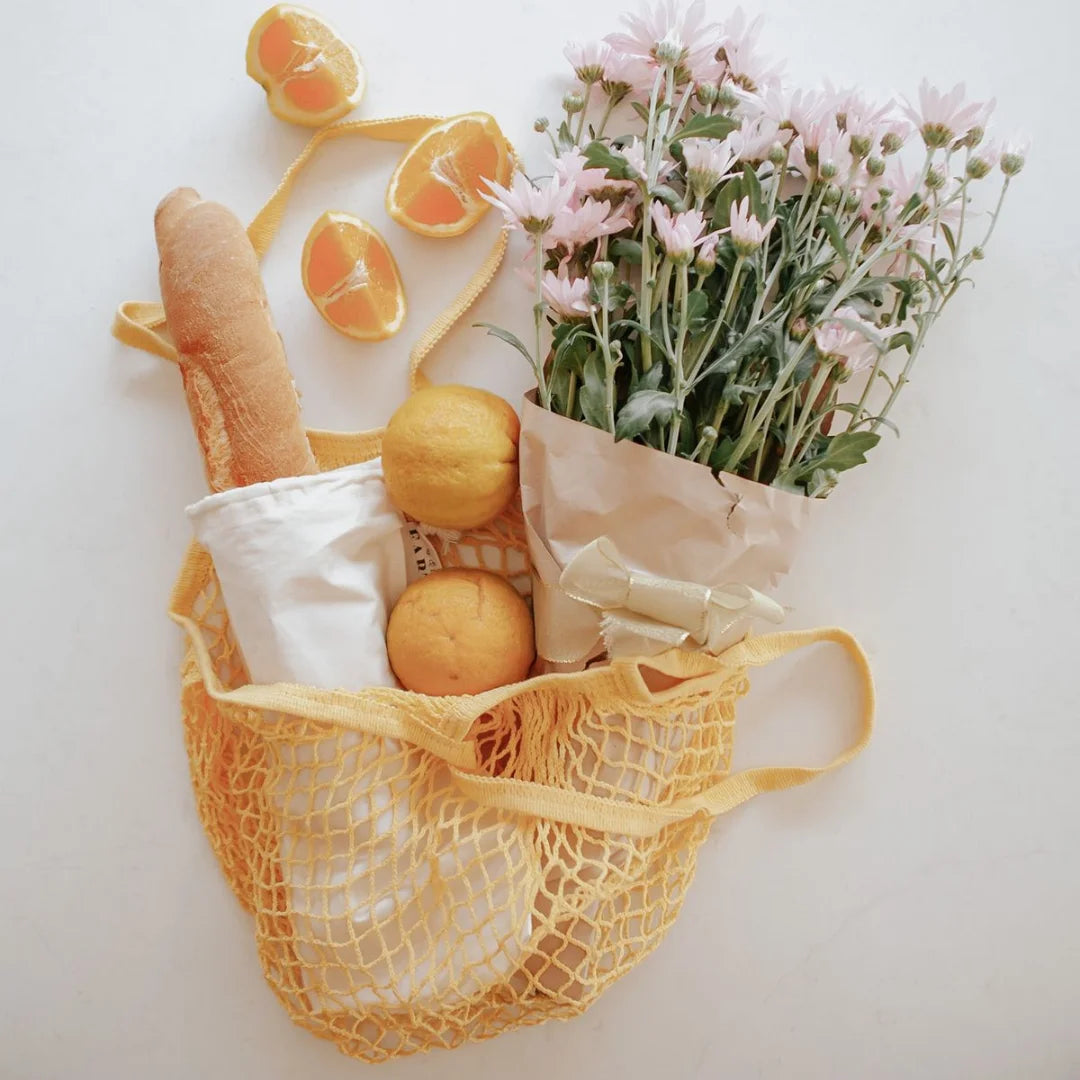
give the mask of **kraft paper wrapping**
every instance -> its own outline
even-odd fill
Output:
[[[715,476],[707,467],[630,441],[616,442],[610,434],[538,407],[531,394],[524,401],[520,445],[521,495],[535,580],[534,599],[538,653],[548,664],[567,669],[579,668],[604,651],[597,610],[566,595],[558,586],[563,570],[581,550],[601,536],[609,538],[633,571],[716,588],[739,584],[769,595],[790,568],[797,549],[798,536],[811,510],[813,500],[725,473]],[[739,639],[749,630],[749,620],[738,619],[726,633],[724,645]]]

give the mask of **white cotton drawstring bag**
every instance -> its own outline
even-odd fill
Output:
[[[418,788],[418,752],[394,739],[347,731],[284,749],[274,790],[291,917],[302,930],[305,979],[322,1012],[342,1011],[373,1003],[410,1003],[445,995],[449,984],[474,993],[503,977],[531,932],[531,895],[507,874],[507,846],[513,832],[496,814],[473,816],[470,831],[440,826],[445,801],[461,802],[445,769],[428,774]],[[396,685],[384,645],[388,614],[407,584],[411,534],[386,494],[380,458],[316,475],[276,480],[214,494],[187,508],[197,539],[210,552],[240,649],[255,683],[296,683],[346,691]],[[414,961],[430,951],[431,926],[457,921],[456,952],[431,952],[426,963]],[[504,883],[484,906],[474,902],[490,893],[490,881]],[[404,955],[415,959],[408,965],[393,962]],[[471,868],[465,880],[457,870],[462,864]]]

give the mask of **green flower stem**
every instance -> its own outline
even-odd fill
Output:
[[[666,258],[661,272],[658,295],[656,299],[660,308],[662,331],[665,342],[670,354],[675,352],[670,330],[668,314],[668,295],[672,273],[672,262],[670,258]]]
[[[580,113],[575,138],[575,143],[580,145],[583,133],[593,88],[593,83],[587,83],[585,87],[585,94],[583,107]]]
[[[802,440],[811,417],[814,413],[815,405],[832,371],[832,364],[823,361],[811,382],[808,393],[798,420],[795,424],[792,439],[787,443],[781,462],[780,469],[781,473],[787,470],[796,456],[795,452]]]
[[[566,416],[572,419],[576,403],[576,397],[578,378],[576,373],[572,372],[568,376],[567,391],[567,395],[564,414]]]
[[[697,351],[694,363],[687,384],[691,387],[695,382],[698,375],[717,339],[730,312],[731,307],[741,291],[740,282],[742,269],[745,262],[745,256],[739,255],[736,259],[728,285],[720,314],[714,323],[712,330],[702,346]]]
[[[851,424],[853,426],[861,422],[864,416],[869,398],[877,379],[887,353],[886,349],[878,349],[872,369],[856,405]]]
[[[607,125],[614,110],[617,104],[615,98],[609,95],[607,104],[601,118],[601,120],[595,136],[598,139],[602,138]]]
[[[641,336],[641,355],[643,372],[648,372],[652,366],[652,341],[650,332],[652,312],[652,268],[650,194],[651,181],[648,175],[644,178],[643,187],[641,294],[639,308],[639,316],[644,329]],[[661,71],[657,73],[651,93],[644,151],[646,162],[651,161],[651,149],[655,132],[657,107],[660,86],[665,74]],[[646,173],[652,173],[647,164]]]
[[[680,262],[678,269],[678,277],[676,287],[676,294],[679,307],[680,319],[673,368],[674,379],[675,407],[668,443],[668,453],[677,454],[682,421],[682,412],[685,401],[686,387],[685,373],[683,369],[684,351],[688,328],[688,310],[689,282],[688,263]]]
[[[550,411],[551,407],[550,393],[544,370],[543,335],[543,319],[545,307],[542,287],[544,263],[544,254],[541,235],[535,235],[536,303],[534,309],[536,340],[535,374],[537,379],[539,400],[543,408]]]
[[[775,410],[775,404],[765,419],[763,427],[764,436],[758,449],[752,473],[752,478],[755,482],[759,481],[762,466],[768,441],[768,432]]]
[[[895,381],[890,394],[880,412],[871,424],[870,431],[876,432],[890,412],[903,388],[909,380],[911,371],[925,340],[926,334],[940,313],[941,306],[926,312],[921,318],[919,329],[902,372]]]

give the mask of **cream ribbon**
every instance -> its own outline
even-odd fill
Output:
[[[596,640],[602,639],[609,656],[650,655],[675,647],[698,647],[714,653],[731,643],[724,638],[739,620],[760,617],[776,624],[784,620],[784,609],[772,599],[742,583],[711,587],[635,571],[627,566],[613,541],[601,536],[579,551],[560,574],[558,589],[565,597],[586,607],[575,613],[590,620],[589,634]]]

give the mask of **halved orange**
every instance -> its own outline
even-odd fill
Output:
[[[492,179],[503,185],[508,183],[512,165],[508,145],[493,117],[485,113],[477,112],[454,117],[429,129],[407,152],[396,168],[388,187],[386,201],[388,213],[398,223],[422,235],[442,237],[459,236],[474,225],[490,207],[478,194],[487,189],[481,180]]]
[[[319,218],[309,233],[302,253],[302,279],[307,294],[324,318],[339,331],[358,340],[377,341],[390,337],[401,328],[406,314],[405,294],[397,265],[384,239],[369,223],[345,213],[328,211]]]
[[[356,107],[365,89],[365,74],[357,52],[317,15],[301,7],[279,4],[266,11],[255,24],[249,36],[247,51],[247,73],[266,90],[269,108],[280,119],[318,128],[341,117]]]

